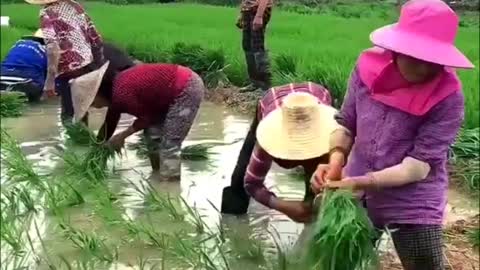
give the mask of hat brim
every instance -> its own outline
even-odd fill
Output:
[[[93,71],[71,80],[70,81],[72,101],[74,112],[74,122],[80,121],[85,115],[88,111],[94,100],[97,94],[105,73],[108,67],[109,63],[108,60],[103,66],[98,69]]]
[[[319,157],[329,152],[329,140],[331,133],[339,127],[334,118],[335,113],[337,112],[335,108],[322,104],[318,104],[317,117],[313,118],[317,119],[317,123],[313,123],[309,129],[300,131],[296,134],[289,134],[286,131],[282,121],[283,115],[280,108],[269,113],[265,118],[261,120],[257,128],[256,137],[259,144],[268,154],[275,158],[289,160],[306,160]]]
[[[44,5],[53,3],[59,1],[57,0],[25,0],[26,3],[34,5]]]
[[[474,65],[452,44],[436,40],[413,33],[403,31],[398,29],[397,24],[391,24],[378,29],[371,33],[370,39],[374,45],[402,54],[410,56],[414,58],[448,67],[468,69],[474,68]]]

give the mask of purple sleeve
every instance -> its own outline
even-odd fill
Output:
[[[267,174],[271,167],[272,161],[272,157],[266,152],[256,143],[246,171],[244,182],[245,189],[249,195],[253,197],[257,201],[270,208],[270,202],[271,198],[275,196],[273,193],[268,190],[264,184],[264,181]]]
[[[338,123],[339,124],[348,129],[351,133],[354,139],[356,135],[356,122],[357,118],[356,113],[356,93],[360,83],[357,68],[355,67],[351,75],[349,80],[347,92],[346,92],[342,106],[340,110],[336,115],[335,118]]]
[[[414,144],[414,149],[407,155],[430,164],[430,166],[437,165],[445,161],[447,157],[449,147],[453,144],[464,119],[464,98],[462,92],[458,91],[457,93],[453,94],[435,106],[428,114],[427,118],[424,123],[419,129]]]

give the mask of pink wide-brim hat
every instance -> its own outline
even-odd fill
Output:
[[[456,14],[446,3],[441,0],[411,0],[402,6],[400,17],[397,23],[380,28],[371,33],[370,39],[374,45],[398,53],[413,57],[414,58],[448,67],[469,69],[475,66],[454,46],[459,24],[459,20]]]

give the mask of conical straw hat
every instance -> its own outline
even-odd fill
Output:
[[[39,29],[34,33],[34,37],[43,38],[44,38],[43,31],[40,29]]]
[[[262,148],[274,158],[289,160],[305,160],[319,157],[329,152],[329,138],[331,133],[339,127],[334,118],[336,109],[327,105],[321,104],[315,96],[307,93],[293,93],[284,98],[282,106],[269,113],[265,118],[261,120],[257,129],[257,141]]]
[[[92,103],[96,96],[104,75],[108,67],[109,63],[108,60],[103,66],[96,70],[71,80],[70,81],[72,101],[73,105],[74,113],[74,122],[80,121],[88,111]]]

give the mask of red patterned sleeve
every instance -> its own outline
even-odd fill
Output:
[[[46,7],[40,10],[40,27],[43,33],[44,39],[46,44],[54,43],[58,43],[57,41],[57,37],[54,25],[55,20],[57,20],[58,16],[55,12],[49,10],[48,7]]]
[[[271,199],[275,197],[273,193],[268,190],[264,183],[266,175],[270,169],[272,164],[273,158],[256,143],[246,171],[244,182],[245,189],[249,195],[253,197],[255,200],[268,207],[271,207],[270,203]]]

